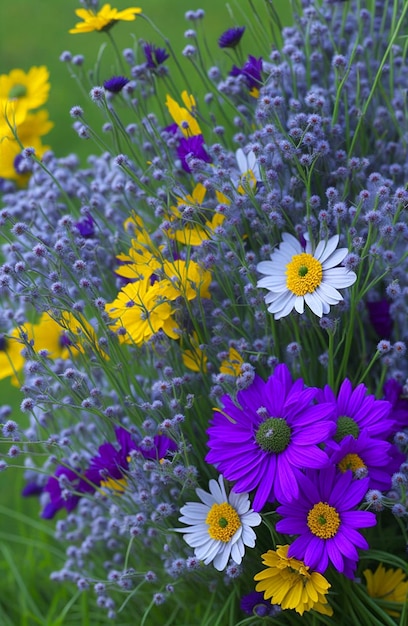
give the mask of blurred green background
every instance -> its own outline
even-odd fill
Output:
[[[12,468],[0,475],[0,626],[58,626],[62,624],[85,626],[111,623],[102,612],[94,608],[94,598],[89,593],[75,599],[71,607],[70,600],[76,592],[73,584],[66,588],[49,582],[49,573],[62,566],[64,549],[53,538],[55,522],[43,522],[39,516],[39,504],[37,499],[22,499],[20,494],[23,483],[23,469]],[[26,71],[32,66],[46,65],[50,71],[51,91],[47,105],[54,128],[44,139],[59,157],[76,151],[85,160],[87,155],[96,151],[94,144],[80,140],[72,129],[71,106],[79,104],[84,108],[87,119],[99,129],[103,121],[95,107],[87,96],[82,94],[76,82],[70,75],[67,65],[59,61],[60,54],[65,50],[85,56],[85,72],[92,70],[101,45],[108,38],[102,33],[94,33],[73,35],[68,32],[79,20],[73,11],[81,6],[73,0],[0,0],[0,75],[16,67]],[[249,15],[256,26],[258,10],[261,21],[265,16],[265,2],[261,0],[237,0],[227,3],[222,0],[147,0],[140,2],[111,0],[111,5],[119,9],[139,5],[171,42],[191,83],[200,91],[199,80],[192,70],[190,62],[181,56],[181,52],[188,42],[183,35],[186,30],[196,26],[184,18],[185,11],[203,8],[207,14],[202,24],[210,51],[228,67],[231,63],[224,52],[217,49],[217,40],[220,34],[229,27],[247,23],[242,14]],[[135,22],[119,22],[112,32],[119,48],[134,47],[134,41],[140,38],[163,47],[164,42],[143,19],[137,18]],[[11,404],[14,408],[13,419],[21,422],[22,417],[19,411],[20,393],[7,381],[0,381],[0,404]],[[265,56],[268,52],[254,33],[247,29],[244,48],[246,53]],[[118,72],[112,49],[109,43],[102,58],[107,78]],[[285,24],[290,23],[290,0],[274,0],[273,4]],[[1,453],[7,453],[10,443],[2,443]],[[186,86],[180,82],[180,91]]]

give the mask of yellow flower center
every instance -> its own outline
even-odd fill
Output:
[[[127,480],[125,477],[117,479],[111,478],[113,477],[109,477],[105,480],[101,481],[100,486],[102,488],[110,490],[118,495],[124,493],[127,484]]]
[[[286,276],[287,274],[286,284],[287,288],[296,296],[303,296],[307,293],[312,293],[321,284],[323,275],[323,269],[321,263],[309,253],[302,253],[293,256],[291,260],[286,266]]]
[[[360,456],[354,453],[350,453],[345,456],[338,464],[340,471],[344,473],[348,470],[352,470],[354,472],[360,469],[365,469],[366,467],[363,461]]]
[[[328,539],[335,536],[340,525],[340,518],[335,508],[326,503],[320,502],[315,504],[308,514],[307,519],[307,523],[309,528],[314,535],[322,539]]]
[[[208,531],[211,538],[221,541],[226,542],[230,541],[233,536],[240,527],[241,523],[239,516],[235,509],[229,503],[225,502],[221,504],[213,504],[206,518],[206,522],[209,527]]]

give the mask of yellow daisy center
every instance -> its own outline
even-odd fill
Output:
[[[206,517],[206,522],[209,527],[208,531],[211,538],[221,541],[226,542],[230,541],[233,536],[240,527],[241,523],[238,513],[231,505],[226,502],[219,504],[214,503]]]
[[[321,263],[314,257],[310,254],[306,253],[302,253],[293,256],[291,260],[286,266],[286,286],[295,296],[303,296],[307,293],[311,293],[315,291],[317,287],[321,284],[323,276],[323,269]]]
[[[340,525],[340,518],[335,508],[324,502],[319,502],[313,506],[313,507],[309,512],[307,518],[307,523],[309,528],[314,535],[322,539],[328,539],[335,536]]]
[[[105,480],[101,481],[100,487],[108,489],[114,492],[118,495],[124,493],[127,485],[127,480],[125,477],[116,479],[109,477]]]
[[[363,461],[360,456],[354,453],[349,453],[338,463],[338,467],[340,471],[344,473],[348,470],[352,470],[354,472],[360,469],[365,469],[366,467]]]

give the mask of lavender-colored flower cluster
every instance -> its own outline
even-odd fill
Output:
[[[11,444],[0,469],[23,457],[27,480],[23,495],[38,497],[42,518],[56,520],[56,536],[66,548],[65,565],[51,574],[52,580],[74,583],[81,591],[91,590],[109,618],[116,619],[124,597],[145,609],[171,601],[178,588],[211,592],[218,612],[229,593],[232,619],[281,615],[280,608],[335,616],[342,606],[341,593],[361,571],[360,550],[383,549],[380,517],[392,539],[385,549],[406,560],[404,540],[408,513],[406,498],[408,437],[407,295],[408,179],[406,87],[408,77],[403,36],[404,2],[377,3],[370,12],[363,2],[304,1],[291,26],[282,29],[282,44],[254,53],[246,26],[233,27],[214,37],[225,57],[203,76],[200,31],[186,31],[195,53],[184,53],[189,73],[196,68],[209,93],[173,89],[166,63],[173,51],[140,41],[141,63],[133,49],[124,49],[117,74],[89,88],[89,105],[102,109],[105,151],[89,158],[85,168],[74,154],[62,158],[48,151],[40,161],[25,153],[31,172],[25,188],[3,180],[0,214],[3,262],[0,268],[0,378],[9,378],[23,392],[20,408],[1,407],[2,435]],[[274,584],[258,595],[260,554],[273,570],[276,557],[261,553],[276,547],[282,570],[291,567],[282,589],[304,580],[319,590],[297,604],[277,599]],[[102,140],[88,124],[82,107],[74,106],[71,114],[78,137]],[[41,442],[45,460],[42,464],[30,452],[32,442]],[[160,113],[146,113],[150,97],[160,97]],[[190,11],[185,18],[199,22],[205,13]],[[62,60],[75,72],[73,56],[65,52]],[[278,550],[291,543],[286,556]]]

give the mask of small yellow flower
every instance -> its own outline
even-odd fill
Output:
[[[192,95],[188,95],[187,91],[183,91],[181,95],[183,103],[184,103],[186,108],[180,106],[174,99],[167,95],[166,104],[167,107],[171,116],[182,132],[185,137],[188,137],[203,134],[195,117],[195,100]]]
[[[83,21],[76,24],[74,28],[69,30],[69,33],[76,34],[97,31],[99,32],[110,29],[117,21],[133,21],[136,19],[136,15],[141,13],[143,9],[134,7],[125,9],[121,11],[115,8],[111,8],[110,4],[105,4],[97,13],[89,9],[77,9],[75,12]]]
[[[135,236],[131,242],[131,247],[128,252],[128,254],[122,253],[117,256],[118,260],[123,264],[115,271],[119,275],[134,280],[141,280],[145,278],[149,278],[160,268],[162,263],[161,248],[156,246],[152,240],[140,217],[136,216],[125,220],[125,229],[132,229]]]
[[[0,379],[11,377],[13,384],[18,384],[16,374],[23,369],[25,360],[21,353],[24,347],[24,344],[20,338],[21,336],[21,330],[18,328],[14,328],[9,335],[0,335]]]
[[[50,89],[49,72],[45,66],[32,66],[27,73],[20,69],[12,69],[9,74],[4,74],[0,75],[0,99],[13,100],[26,110],[34,110],[41,106],[47,101]]]
[[[207,357],[203,351],[201,350],[199,346],[197,334],[194,332],[190,339],[190,349],[183,350],[182,356],[183,362],[186,367],[191,370],[197,372],[201,372],[205,373],[207,370]]]
[[[174,300],[181,296],[187,300],[195,299],[198,295],[202,298],[211,298],[209,287],[211,283],[211,273],[192,260],[187,261],[179,259],[174,261],[164,261],[163,266],[163,271],[168,280],[168,287],[166,290],[166,297],[170,300]]]
[[[364,570],[363,574],[366,580],[367,587],[367,591],[370,597],[388,602],[396,603],[401,605],[399,612],[396,610],[385,609],[387,613],[393,616],[398,617],[403,605],[408,600],[408,581],[405,574],[400,568],[396,569],[387,569],[380,563],[374,572],[368,569]]]
[[[168,237],[177,241],[185,245],[197,246],[201,245],[203,241],[210,240],[214,230],[224,222],[225,216],[219,213],[212,211],[213,214],[211,219],[204,220],[201,224],[192,222],[187,224],[182,228],[175,228],[167,231]],[[177,207],[171,206],[172,214],[169,218],[171,222],[175,218],[181,218],[182,214],[178,208],[182,206],[189,206],[201,208],[206,192],[205,187],[199,182],[195,187],[191,194],[183,198],[177,197]]]
[[[127,285],[120,291],[114,301],[106,305],[106,312],[115,322],[112,328],[116,330],[122,327],[126,329],[127,335],[121,340],[134,343],[139,346],[148,341],[158,330],[162,330],[171,338],[178,340],[180,336],[177,331],[179,327],[173,317],[174,311],[169,301],[168,290],[172,293],[172,287],[169,281],[158,281],[151,285],[149,279],[143,279]]]
[[[36,157],[41,158],[46,151],[50,149],[49,146],[42,143],[41,137],[50,131],[54,124],[48,118],[48,111],[42,110],[35,113],[24,113],[24,118],[21,122],[16,124],[15,130],[18,140],[12,136],[10,129],[8,134],[4,135],[0,143],[0,177],[9,179],[13,179],[21,183],[25,182],[27,175],[22,175],[17,172],[15,168],[15,158],[20,154],[22,150],[21,146],[34,148]],[[15,121],[21,119],[19,111]]]
[[[262,555],[263,563],[267,568],[255,575],[254,580],[259,581],[256,586],[256,590],[264,593],[264,599],[270,599],[272,604],[277,604],[281,606],[282,610],[293,609],[302,616],[305,611],[314,610],[322,614],[331,616],[333,612],[332,608],[328,605],[326,595],[331,585],[319,572],[310,572],[308,567],[301,561],[287,556],[289,545],[284,546],[277,546],[277,551],[271,550]]]
[[[231,376],[238,377],[241,372],[241,367],[244,361],[242,357],[235,348],[229,348],[229,354],[227,359],[223,360],[220,367],[220,373]]]

